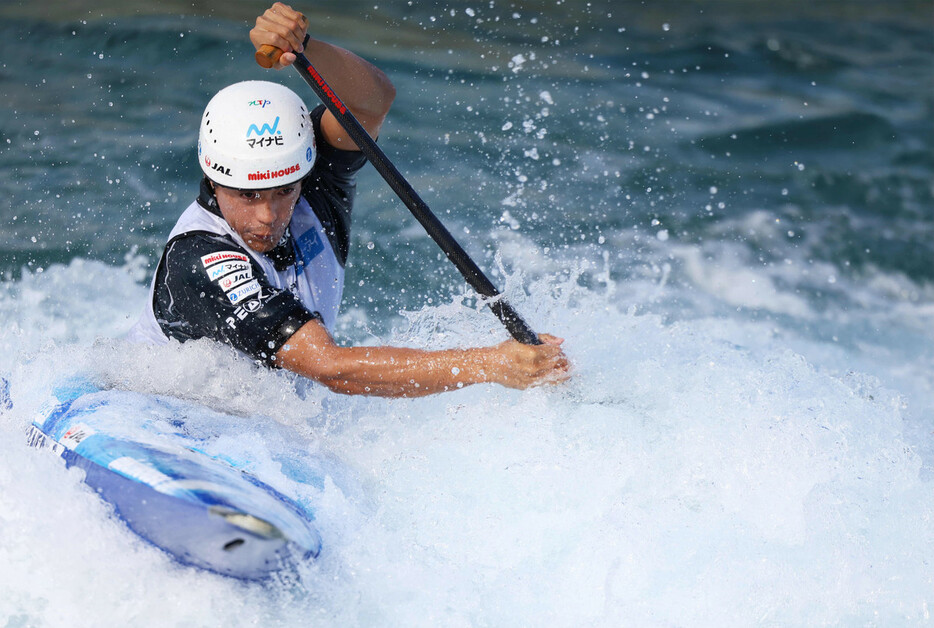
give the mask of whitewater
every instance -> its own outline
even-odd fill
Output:
[[[370,54],[401,89],[380,144],[535,330],[562,336],[575,373],[567,385],[516,391],[479,385],[419,400],[342,397],[283,372],[269,371],[207,341],[140,348],[120,339],[139,315],[167,228],[198,189],[193,145],[201,106],[234,70],[240,79],[264,76],[242,65],[250,45],[229,34],[246,16],[8,16],[3,57],[22,31],[52,42],[28,70],[5,63],[0,79],[13,112],[0,126],[0,162],[5,174],[0,241],[0,376],[8,380],[12,407],[0,408],[0,617],[7,626],[926,626],[934,609],[934,212],[930,27],[912,25],[913,3],[882,17],[819,16],[793,23],[771,14],[715,22],[656,11],[638,20],[580,1],[536,10],[484,5],[373,8],[355,33],[355,15],[331,2],[323,8],[340,44]],[[192,428],[212,436],[211,452],[243,460],[283,493],[314,506],[324,546],[321,556],[266,584],[248,584],[182,566],[135,536],[60,458],[26,447],[25,430],[52,380],[76,373],[115,388],[176,397],[217,410],[209,422],[191,416]],[[467,288],[373,171],[361,175],[345,300],[336,335],[344,343],[440,347],[490,344],[508,337],[487,308]],[[312,464],[325,481],[298,483],[291,473],[298,459]],[[300,92],[297,76],[276,76]]]

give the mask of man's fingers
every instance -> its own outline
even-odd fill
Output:
[[[257,26],[255,30],[255,41],[261,44],[268,44],[285,51],[300,50],[303,36],[297,34],[290,28],[286,25],[269,19],[262,15],[257,21]]]
[[[567,378],[566,374],[570,367],[570,363],[565,354],[558,345],[549,343],[545,345],[540,345],[534,348],[535,354],[530,365],[529,375],[535,379],[546,379],[550,381],[562,381]]]
[[[508,386],[521,389],[546,384],[557,384],[570,379],[571,363],[560,346],[564,339],[547,334],[541,334],[542,345],[526,345],[514,340],[505,341],[499,348],[506,379],[501,382]]]
[[[302,51],[302,44],[307,26],[307,18],[287,5],[277,2],[262,15],[257,18],[255,30],[260,31],[257,35],[261,44],[267,43],[287,51],[293,50]]]
[[[271,20],[276,22],[280,25],[289,30],[289,39],[294,40],[292,46],[294,50],[301,51],[304,37],[308,22],[307,18],[301,13],[292,9],[291,7],[280,2],[276,2],[271,9]]]
[[[561,345],[565,339],[554,336],[550,334],[539,334],[539,338],[543,343],[551,345]]]

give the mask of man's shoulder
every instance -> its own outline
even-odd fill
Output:
[[[178,235],[167,243],[164,256],[161,280],[170,285],[179,283],[190,286],[194,285],[221,284],[224,279],[232,275],[241,274],[245,277],[253,278],[255,261],[244,248],[227,236],[203,231],[193,231]]]
[[[174,236],[166,245],[166,257],[175,259],[186,258],[195,258],[207,266],[227,258],[253,262],[245,248],[236,242],[228,235],[198,230],[193,230]]]

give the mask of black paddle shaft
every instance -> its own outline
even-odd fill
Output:
[[[395,192],[476,292],[483,296],[494,300],[489,305],[492,310],[516,341],[531,345],[542,344],[536,333],[531,329],[467,254],[362,126],[302,53],[295,53],[296,57],[293,66],[331,112],[371,163]]]

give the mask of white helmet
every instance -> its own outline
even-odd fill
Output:
[[[238,189],[262,189],[287,185],[298,181],[310,172],[315,160],[316,153],[313,128],[309,114],[302,100],[291,90],[279,84],[263,81],[245,81],[228,86],[216,94],[207,105],[202,118],[199,136],[199,163],[206,176],[217,184]]]

